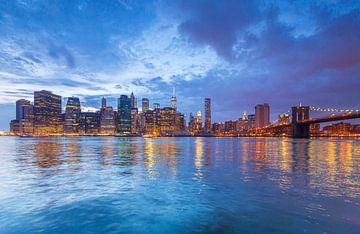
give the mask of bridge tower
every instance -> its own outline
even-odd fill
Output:
[[[292,137],[295,138],[309,138],[310,136],[310,125],[308,124],[302,124],[301,121],[304,120],[308,120],[309,118],[310,107],[308,106],[303,106],[299,105],[301,106],[296,106],[292,107],[292,125],[291,123],[292,131]]]

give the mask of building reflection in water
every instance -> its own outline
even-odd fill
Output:
[[[58,166],[64,162],[64,145],[55,137],[53,138],[48,138],[44,139],[40,138],[39,139],[35,139],[34,144],[35,153],[34,157],[34,161],[35,165],[41,168],[53,168]]]
[[[142,170],[153,178],[165,176],[175,177],[180,169],[185,171],[191,169],[190,173],[198,178],[203,178],[208,174],[230,175],[235,172],[227,169],[234,169],[241,173],[241,180],[247,181],[265,178],[277,183],[280,189],[284,191],[295,186],[299,189],[310,187],[318,192],[334,196],[341,194],[353,197],[359,196],[360,192],[358,177],[360,151],[355,140],[319,139],[260,138],[153,138],[81,137],[49,137],[45,138],[19,139],[14,149],[17,156],[16,161],[21,168],[27,168],[31,165],[37,167],[41,173],[58,173],[68,170],[86,170],[81,168],[82,164],[88,166],[94,163],[104,166],[117,166],[124,172],[134,175]]]
[[[163,137],[165,138],[143,138],[144,143],[143,145],[144,159],[144,163],[150,175],[153,176],[159,175],[163,173],[171,172],[171,176],[176,176],[178,161],[177,163],[178,157],[182,156],[181,151],[182,153],[181,145],[178,145],[179,143],[176,138],[169,138]]]

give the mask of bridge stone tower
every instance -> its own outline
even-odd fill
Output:
[[[301,121],[306,120],[310,119],[309,118],[310,107],[308,106],[303,106],[299,105],[301,106],[296,106],[292,107],[292,125],[291,123],[292,131],[292,137],[295,138],[309,138],[310,136],[310,125],[308,124],[302,124]]]

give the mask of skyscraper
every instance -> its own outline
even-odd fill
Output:
[[[131,106],[131,108],[137,108],[137,98],[134,96],[133,91],[130,96]]]
[[[118,105],[119,123],[118,132],[124,134],[130,134],[131,132],[131,99],[126,95],[121,95],[118,101]]]
[[[38,134],[59,133],[63,131],[63,127],[61,119],[61,96],[53,94],[54,93],[44,90],[40,91],[34,91],[34,133]]]
[[[211,99],[209,98],[205,98],[205,122],[204,129],[205,127],[205,132],[210,132],[211,130]]]
[[[269,104],[265,103],[264,104],[260,104],[256,105],[255,110],[255,127],[257,128],[261,128],[266,126],[270,124],[270,109]]]
[[[101,108],[104,109],[106,108],[106,101],[105,97],[102,97]]]
[[[175,88],[173,88],[173,94],[171,100],[171,104],[172,108],[176,110],[177,106],[177,99],[175,93]]]
[[[100,122],[100,133],[103,134],[114,134],[115,132],[115,112],[114,112],[112,107],[111,106],[107,106],[106,108],[101,111]]]
[[[142,112],[144,113],[148,111],[149,109],[149,99],[145,98],[143,98],[142,101]]]
[[[21,100],[16,101],[16,120],[14,120],[13,125],[13,126],[17,126],[17,129],[13,132],[28,133],[30,134],[33,133],[33,125],[34,119],[33,110],[33,106],[30,102],[30,101],[23,99],[19,99]]]
[[[65,113],[65,119],[64,128],[64,132],[69,134],[70,133],[78,133],[79,131],[79,119],[81,111],[81,107],[79,98],[75,97],[69,97],[67,101]]]

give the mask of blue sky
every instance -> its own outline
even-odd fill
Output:
[[[179,109],[186,114],[202,110],[205,96],[212,98],[213,120],[218,121],[239,118],[244,110],[252,114],[255,104],[267,102],[271,104],[272,120],[280,113],[299,103],[322,107],[360,108],[360,1],[162,1],[141,1],[119,0],[97,1],[41,1],[0,1],[0,106],[1,110],[0,129],[8,129],[8,123],[15,115],[15,101],[20,98],[33,99],[33,91],[45,89],[65,97],[79,96],[83,106],[97,108],[100,104],[100,96],[108,97],[108,103],[115,106],[117,96],[134,92],[138,98],[147,97],[153,102],[160,102],[162,106],[169,105],[172,87],[176,87]]]

